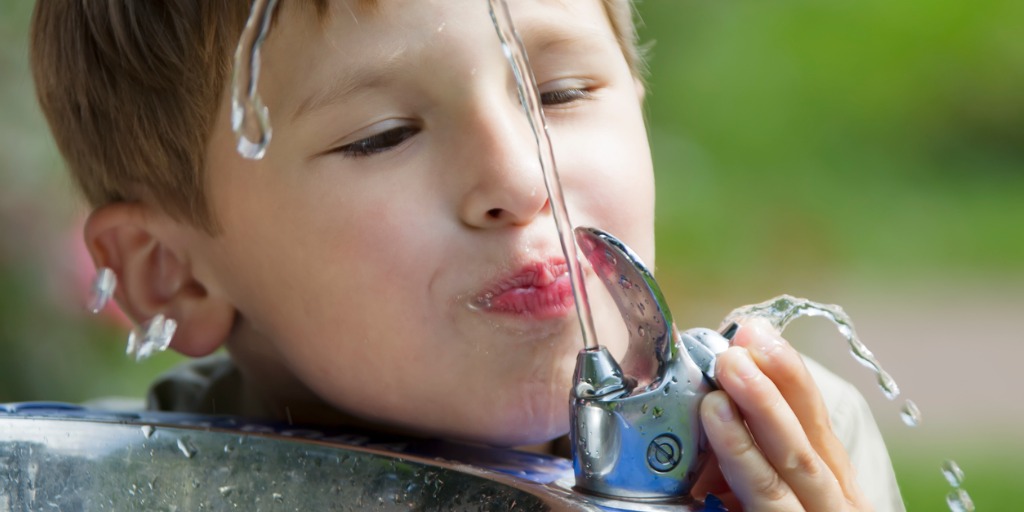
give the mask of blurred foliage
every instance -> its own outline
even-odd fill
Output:
[[[793,283],[843,279],[885,284],[895,279],[938,281],[962,277],[998,280],[1024,274],[1024,39],[1021,35],[1024,3],[1017,0],[912,0],[908,2],[822,0],[752,1],[643,0],[639,5],[642,40],[653,42],[647,108],[658,183],[658,274],[665,288],[695,295],[692,288],[793,290]],[[104,395],[140,395],[152,376],[182,359],[168,354],[139,366],[122,356],[124,327],[82,314],[80,285],[75,288],[75,227],[85,213],[72,190],[34,101],[26,54],[30,0],[0,1],[0,400],[81,400]],[[987,451],[963,448],[972,458],[960,461],[975,502],[996,510],[1024,500],[1013,478],[1020,460],[997,446]],[[910,510],[942,510],[945,491],[932,446],[916,449],[900,446],[892,452]]]
[[[1019,439],[964,439],[954,442],[943,442],[938,450],[936,442],[924,443],[920,442],[890,443],[890,451],[904,501],[909,512],[930,511],[948,511],[945,500],[952,488],[941,474],[942,455],[958,453],[956,461],[964,473],[963,489],[968,492],[977,510],[1011,510],[1017,507],[1011,504],[1024,502],[1024,489],[1019,485],[1021,444]]]
[[[102,396],[127,395],[142,398],[147,380],[182,358],[167,355],[140,366],[128,360],[122,353],[126,330],[108,315],[97,319],[85,314],[81,273],[89,273],[77,227],[85,211],[65,173],[34,96],[27,58],[27,37],[32,1],[17,0],[0,2],[0,401],[45,400],[81,401]]]
[[[658,178],[658,237],[660,266],[694,281],[749,277],[781,283],[803,275],[837,273],[882,280],[896,276],[929,279],[940,276],[1021,273],[1024,265],[1024,95],[1024,37],[1019,36],[1024,4],[1015,0],[886,2],[882,1],[793,0],[785,2],[643,1],[642,40],[653,41],[649,95],[650,132]]]

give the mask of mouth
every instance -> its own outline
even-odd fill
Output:
[[[563,259],[532,262],[511,273],[496,280],[474,299],[473,305],[474,309],[491,313],[537,319],[547,319],[564,317],[573,310],[574,300],[567,265]]]

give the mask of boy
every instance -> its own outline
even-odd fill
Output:
[[[63,154],[95,209],[84,232],[96,265],[113,269],[121,283],[115,298],[139,323],[162,313],[179,324],[171,347],[190,356],[206,356],[223,345],[231,357],[194,364],[153,387],[153,406],[164,409],[260,416],[306,423],[348,424],[506,446],[545,443],[567,432],[567,391],[580,343],[570,289],[525,118],[482,0],[440,1],[407,0],[282,2],[262,51],[260,93],[271,114],[274,137],[262,161],[238,156],[230,127],[229,58],[249,10],[242,2],[37,3],[32,57],[39,95]],[[711,490],[739,510],[844,510],[899,507],[886,454],[860,398],[829,376],[820,377],[827,395],[853,395],[836,427],[855,431],[845,439],[866,480],[870,501],[859,489],[846,450],[834,434],[817,387],[796,352],[768,327],[751,321],[719,363],[718,376],[727,392],[708,395],[702,414],[718,463],[694,491],[698,497]],[[644,92],[627,0],[521,1],[511,5],[540,87],[565,193],[574,223],[599,227],[620,237],[648,262],[653,261],[653,178],[641,107]],[[593,275],[587,275],[599,340],[619,357],[626,349],[619,314]]]

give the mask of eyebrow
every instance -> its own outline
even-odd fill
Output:
[[[381,61],[377,61],[371,66],[343,71],[331,80],[331,84],[304,98],[295,109],[291,117],[293,122],[310,113],[332,105],[361,90],[380,88],[391,82],[399,67],[398,62],[404,51],[399,51]],[[519,30],[526,41],[527,51],[536,57],[552,50],[562,50],[575,51],[592,50],[594,46],[605,42],[617,45],[615,40],[608,41],[596,31],[577,27],[575,31],[566,32],[564,27],[543,25]],[[364,2],[374,8],[380,5],[372,1]],[[495,47],[499,46],[497,39],[494,40]]]
[[[299,103],[291,117],[292,122],[315,111],[337,103],[358,91],[380,87],[388,82],[392,73],[389,66],[382,69],[368,70],[364,69],[347,72],[331,81],[330,85],[317,91],[306,97]]]
[[[544,24],[544,25],[521,28],[519,30],[529,52],[540,55],[552,50],[587,51],[593,50],[603,44],[613,44],[617,46],[617,41],[611,38],[606,37],[596,30],[589,26],[574,24],[568,27],[564,26],[553,26]]]

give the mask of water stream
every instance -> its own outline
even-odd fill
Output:
[[[503,50],[513,71],[519,98],[527,117],[538,151],[538,157],[562,250],[566,260],[571,282],[585,349],[597,348],[598,343],[583,278],[579,255],[560,182],[538,88],[523,44],[515,30],[506,0],[488,0],[489,12]]]
[[[272,131],[268,109],[262,102],[257,88],[261,64],[260,51],[263,42],[268,34],[278,0],[254,0],[251,10],[234,55],[231,90],[232,102],[231,117],[232,127],[237,139],[237,152],[246,159],[262,160],[272,135]]]

